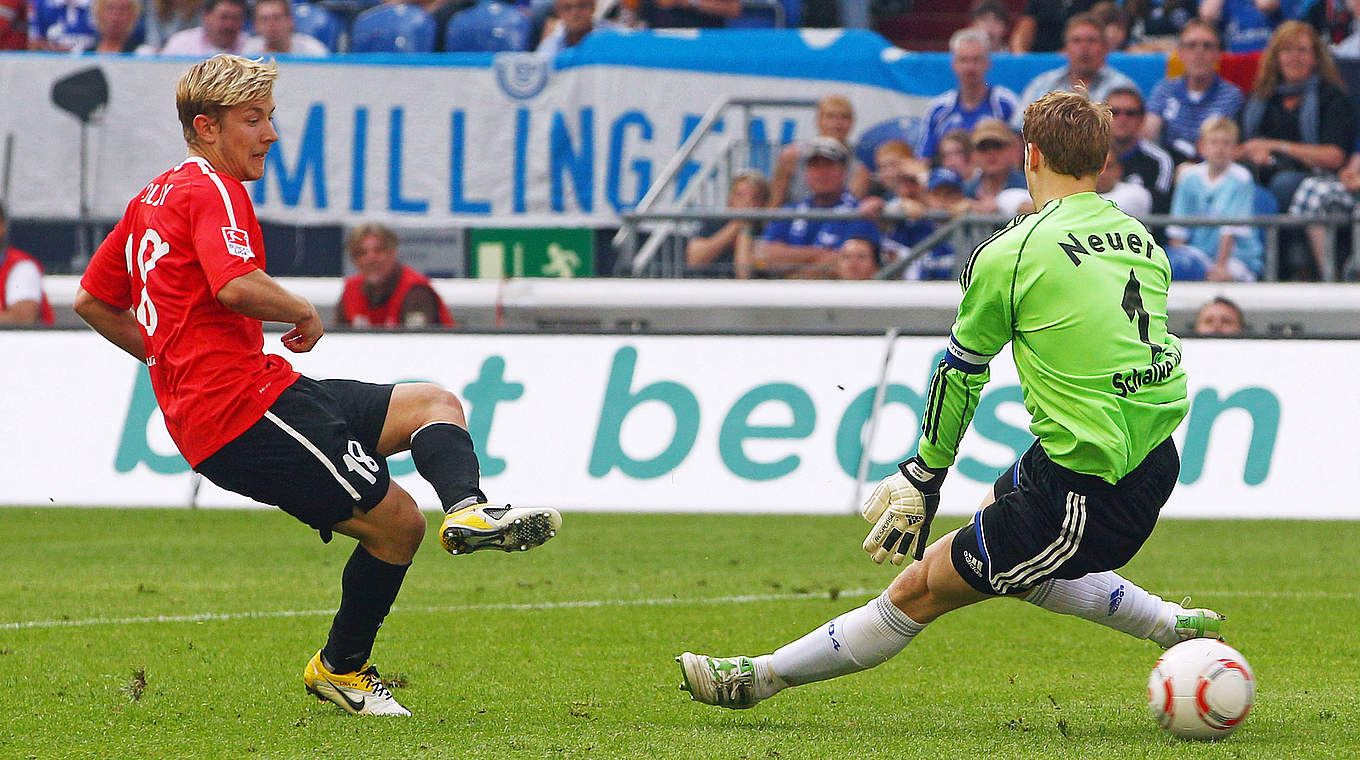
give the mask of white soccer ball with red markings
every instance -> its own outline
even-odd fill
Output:
[[[1200,740],[1220,739],[1229,735],[1241,725],[1253,703],[1255,691],[1255,680],[1251,667],[1239,652],[1221,641],[1210,639],[1192,639],[1173,646],[1164,653],[1152,671],[1148,685],[1149,711],[1159,725],[1178,738]]]

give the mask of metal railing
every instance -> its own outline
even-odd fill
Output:
[[[693,213],[670,219],[659,216],[653,216],[659,223],[645,230],[649,235],[646,241],[639,243],[638,237],[644,230],[642,224],[629,224],[626,219],[631,215],[652,215],[666,213],[657,210],[665,193],[674,192],[673,187],[702,144],[718,135],[722,141],[718,148],[706,156],[696,173],[686,175],[686,184],[671,204],[672,208],[684,209],[698,197],[707,179],[717,179],[717,185],[725,187],[733,167],[734,148],[743,145],[750,147],[756,144],[752,130],[752,117],[755,108],[816,109],[817,101],[813,99],[769,98],[742,98],[723,96],[713,102],[630,214],[624,214],[625,222],[613,239],[613,244],[619,255],[616,261],[615,274],[638,275],[645,272],[663,246],[676,232],[676,220],[690,220],[695,218]],[[739,141],[731,130],[720,132],[716,129],[731,109],[740,109],[743,138]]]
[[[639,209],[621,214],[622,226],[615,240],[624,242],[619,261],[628,258],[633,274],[639,273],[649,266],[666,238],[683,238],[675,233],[681,222],[734,221],[766,222],[799,219],[810,221],[862,221],[868,218],[858,212],[841,210],[743,209],[671,210],[643,210],[640,203]],[[1331,282],[1339,279],[1335,232],[1349,227],[1353,267],[1360,251],[1360,210],[1355,215],[1336,214],[1321,216],[1259,215],[1234,217],[1150,215],[1139,218],[1148,228],[1216,226],[1250,226],[1264,231],[1264,281],[1275,281],[1279,277],[1280,247],[1279,233],[1282,229],[1323,225],[1334,233],[1324,236],[1327,247],[1321,280]],[[882,213],[875,221],[886,223],[931,220],[939,225],[931,234],[911,247],[910,252],[885,266],[875,275],[875,279],[895,279],[914,262],[958,233],[974,228],[980,231],[972,237],[979,241],[996,228],[1010,221],[1012,217],[997,215],[973,215],[951,216],[945,212],[930,212],[914,217],[896,213]],[[675,260],[659,266],[661,272],[684,273],[683,246],[676,246]],[[653,233],[642,250],[636,246],[637,236],[644,225]]]

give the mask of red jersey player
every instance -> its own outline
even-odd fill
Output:
[[[316,381],[296,373],[282,356],[263,354],[262,320],[292,324],[281,340],[293,353],[310,351],[323,334],[322,320],[310,302],[285,290],[266,274],[261,232],[243,182],[261,178],[268,149],[278,138],[272,123],[275,64],[221,54],[193,66],[177,83],[177,107],[189,154],[186,160],[151,181],[128,205],[125,214],[92,258],[76,298],[75,309],[96,331],[147,365],[169,432],[191,467],[219,486],[281,508],[312,527],[328,542],[335,531],[359,540],[343,572],[341,602],[326,643],[303,670],[307,690],[356,714],[410,715],[391,695],[368,660],[379,627],[390,609],[425,531],[425,521],[411,496],[391,480],[384,457],[410,449],[417,471],[432,484],[446,510],[440,541],[454,555],[491,547],[513,552],[536,546],[554,535],[561,519],[555,510],[489,506],[479,487],[479,469],[461,405],[456,396],[428,382],[378,385],[349,380]]]

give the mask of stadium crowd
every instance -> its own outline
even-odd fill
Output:
[[[738,277],[835,277],[840,270],[834,259],[846,239],[859,238],[875,248],[880,268],[906,256],[912,263],[901,271],[905,278],[935,279],[954,276],[954,252],[979,240],[978,235],[931,236],[942,217],[972,214],[1007,217],[1032,210],[1021,169],[1022,145],[1017,129],[1025,105],[1049,90],[1083,87],[1088,96],[1108,104],[1113,116],[1109,162],[1097,190],[1132,215],[1241,217],[1272,214],[1317,215],[1354,211],[1360,195],[1360,147],[1355,100],[1348,94],[1329,43],[1314,25],[1298,19],[1281,19],[1259,52],[1249,53],[1256,66],[1244,88],[1220,74],[1224,44],[1218,26],[1201,16],[1179,22],[1172,59],[1176,72],[1145,92],[1106,61],[1117,44],[1161,45],[1146,38],[1147,22],[1129,25],[1126,9],[1115,8],[1116,33],[1100,8],[1065,19],[1060,46],[1066,65],[1041,74],[1019,95],[987,82],[991,54],[1000,42],[996,20],[1005,6],[977,2],[974,25],[953,33],[949,46],[957,87],[936,98],[920,120],[900,120],[897,133],[868,135],[839,153],[827,145],[853,132],[853,110],[846,98],[828,97],[818,106],[817,137],[784,149],[775,168],[769,204],[796,211],[813,208],[856,209],[868,220],[880,220],[886,210],[910,218],[890,224],[865,225],[810,221],[771,225],[761,233],[749,261],[725,270]],[[1265,277],[1264,230],[1247,225],[1171,226],[1157,230],[1172,262],[1174,277],[1181,280],[1254,281]],[[1313,281],[1335,273],[1333,254],[1347,243],[1321,224],[1280,231],[1280,278]],[[697,276],[713,276],[724,256],[735,255],[735,237],[717,252],[715,237],[701,234],[691,242],[704,247],[705,257],[690,270]],[[819,193],[788,179],[815,175],[831,156],[839,156],[838,186]],[[796,267],[776,244],[801,246]],[[932,250],[913,253],[913,247],[929,237]],[[1011,43],[1027,41],[1022,21]]]
[[[731,182],[729,208],[831,209],[852,212],[857,219],[830,221],[795,218],[763,225],[739,221],[701,225],[684,241],[685,272],[694,277],[868,279],[887,266],[904,279],[946,279],[956,274],[956,252],[969,250],[999,219],[1032,210],[1021,167],[1024,147],[1018,131],[1025,105],[1047,91],[1079,89],[1109,106],[1114,117],[1108,163],[1097,190],[1132,215],[1235,216],[1283,213],[1299,216],[1353,213],[1360,199],[1360,141],[1355,104],[1335,59],[1360,57],[1360,0],[1026,0],[1021,13],[1002,0],[973,0],[970,25],[952,33],[948,46],[957,86],[932,101],[923,115],[855,135],[855,107],[846,96],[825,97],[816,110],[816,136],[775,150],[770,177],[749,170]],[[596,0],[434,0],[416,3],[263,0],[8,0],[0,0],[0,49],[207,57],[223,51],[253,56],[325,56],[334,51],[536,50],[554,55],[602,28],[741,26],[763,0],[623,0],[598,8]],[[1178,280],[1251,281],[1267,277],[1263,229],[1246,225],[1172,226],[1156,227]],[[1308,280],[1357,274],[1354,255],[1343,272],[1349,238],[1322,224],[1279,231],[1279,279]],[[1066,64],[1038,75],[1018,94],[988,81],[992,53],[1060,52]],[[390,251],[390,267],[347,289],[374,299],[397,288],[396,239],[390,230],[363,228],[348,250],[360,270],[364,239]],[[1168,76],[1146,93],[1106,59],[1115,50],[1168,52]],[[815,24],[828,18],[825,0],[787,0],[778,17]],[[445,322],[438,307],[424,302],[401,318],[431,324]],[[943,220],[971,214],[988,220],[940,234]]]

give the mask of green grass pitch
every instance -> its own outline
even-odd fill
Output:
[[[325,637],[349,540],[323,545],[307,529],[278,511],[0,509],[0,667],[6,703],[0,721],[0,758],[689,758],[1175,758],[1360,758],[1360,562],[1360,522],[1164,522],[1124,574],[1167,598],[1187,595],[1228,614],[1228,640],[1243,651],[1259,677],[1256,705],[1242,730],[1223,743],[1185,744],[1160,733],[1145,712],[1145,682],[1159,649],[1101,627],[1012,601],[994,601],[952,614],[931,625],[901,656],[874,671],[786,692],[750,711],[730,712],[689,702],[672,656],[686,649],[717,654],[764,653],[868,598],[890,580],[893,570],[872,565],[858,547],[867,526],[856,517],[567,514],[560,537],[525,556],[485,552],[453,559],[428,539],[379,638],[374,659],[413,719],[354,718],[305,694],[299,674]]]

